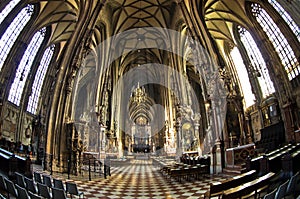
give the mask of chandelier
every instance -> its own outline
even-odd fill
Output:
[[[137,89],[136,87],[134,90],[132,96],[133,102],[136,102],[138,104],[145,102],[146,98],[146,94],[145,89],[144,87],[140,87],[138,83]]]

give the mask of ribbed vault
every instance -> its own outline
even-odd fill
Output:
[[[233,24],[238,24],[245,27],[250,23],[245,11],[245,0],[205,0],[203,1],[198,1],[198,10],[202,12],[207,27],[214,39],[219,40],[228,41],[235,44],[233,37],[233,29],[232,31]]]
[[[115,34],[125,31],[129,29],[143,27],[169,27],[172,16],[172,11],[174,4],[174,0],[115,0],[109,2],[113,8],[113,29]]]
[[[68,40],[74,32],[76,24],[80,10],[80,0],[51,1],[53,0],[43,1],[29,0],[29,3],[34,3],[39,2],[40,8],[39,14],[36,23],[37,27],[43,27],[51,25],[52,27],[52,32],[51,43],[57,43]]]

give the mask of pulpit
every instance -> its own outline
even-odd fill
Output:
[[[255,144],[253,143],[251,144],[249,144],[235,147],[226,149],[226,162],[227,166],[231,166],[238,165],[244,163],[245,163],[247,157],[249,156],[253,157],[255,154]]]

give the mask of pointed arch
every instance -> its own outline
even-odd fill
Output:
[[[27,110],[28,111],[33,114],[36,114],[38,104],[41,92],[41,89],[44,82],[45,77],[47,70],[52,58],[54,53],[55,45],[52,45],[46,49],[44,53],[37,71],[32,87],[32,91],[28,101]]]
[[[29,74],[35,57],[45,37],[46,29],[47,28],[42,28],[41,30],[36,33],[33,37],[24,54],[17,69],[15,78],[9,92],[8,100],[18,106],[20,105],[20,102],[27,78]]]
[[[251,12],[261,27],[264,31],[274,47],[274,48],[277,53],[286,72],[289,80],[291,80],[298,76],[300,72],[300,65],[291,47],[286,38],[277,25],[265,9],[262,8],[260,4],[255,3],[251,3]]]
[[[10,51],[17,39],[23,29],[30,20],[33,14],[34,6],[29,4],[19,12],[19,13],[8,27],[4,34],[2,36],[0,40],[0,70],[1,70],[8,55]]]

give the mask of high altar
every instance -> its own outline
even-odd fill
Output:
[[[131,152],[136,152],[134,153],[141,152],[148,153],[151,151],[152,145],[153,144],[151,138],[151,127],[148,123],[148,125],[139,126],[134,124],[131,129],[131,138],[132,142],[131,144],[132,148]]]

